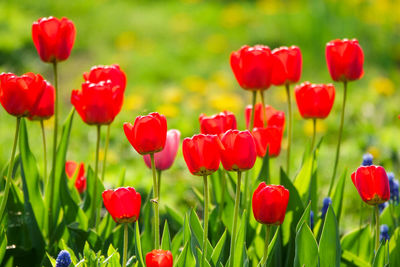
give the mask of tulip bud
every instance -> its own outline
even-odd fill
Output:
[[[300,79],[302,68],[302,57],[300,49],[296,46],[288,47],[283,47],[277,48],[272,51],[273,64],[272,75],[272,84],[276,85],[276,86],[293,83],[297,83]]]
[[[160,249],[158,250],[154,250],[150,252],[146,255],[146,266],[149,267],[172,267],[173,265],[173,257],[170,251],[165,251]]]
[[[281,146],[283,135],[283,128],[275,126],[269,126],[265,128],[254,128],[252,132],[256,145],[257,155],[262,158],[266,155],[267,149],[270,157],[275,157],[279,156],[281,150]]]
[[[54,114],[55,91],[54,87],[47,81],[44,81],[46,84],[42,95],[37,106],[32,109],[29,115],[29,119],[32,120],[45,120],[53,116]]]
[[[115,191],[111,189],[107,190],[102,193],[103,201],[106,208],[116,223],[130,223],[138,221],[140,211],[141,203],[141,196],[134,188],[130,187],[119,187]]]

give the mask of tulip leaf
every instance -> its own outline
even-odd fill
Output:
[[[268,266],[272,266],[272,262],[273,258],[276,248],[277,245],[276,245],[278,238],[280,227],[279,225],[276,229],[275,233],[272,239],[269,244],[268,249],[268,256],[266,265]]]
[[[97,179],[96,201],[97,202],[96,206],[97,208],[102,206],[102,197],[101,195],[105,188],[99,177],[95,177],[95,175],[93,170],[89,165],[87,173],[87,188],[83,204],[83,209],[89,221],[91,220],[92,212],[91,212],[93,207],[92,204],[93,198],[94,200],[93,193],[95,185],[95,179]]]
[[[268,184],[270,184],[271,179],[270,178],[270,165],[269,150],[268,152],[269,148],[268,146],[265,156],[263,157],[261,169],[259,173],[257,178],[257,182],[261,182],[263,181],[267,183]]]
[[[172,240],[171,245],[171,253],[176,256],[182,246],[183,244],[183,228],[181,228],[175,235]]]
[[[296,228],[296,233],[298,232],[302,224],[305,223],[310,226],[310,215],[311,207],[311,203],[309,203],[303,213],[302,216],[298,222]]]
[[[179,229],[183,226],[184,220],[181,215],[172,208],[167,205],[165,205],[165,208],[167,213],[167,217],[172,223],[172,225],[177,225],[178,230]]]
[[[163,233],[162,236],[161,247],[164,251],[165,250],[171,251],[171,242],[169,229],[167,220],[165,220]]]
[[[205,267],[211,267],[210,263],[208,261],[206,256],[205,261],[203,266],[202,264],[202,252],[200,248],[198,247],[196,247],[196,255],[198,256],[197,261],[197,263],[201,263],[198,265]]]
[[[0,227],[0,263],[1,263],[4,257],[6,251],[7,243],[7,238],[6,233],[2,227]]]
[[[147,252],[152,250],[154,245],[154,224],[153,205],[151,201],[153,197],[153,192],[152,187],[149,192],[145,201],[144,201],[140,215],[142,219],[141,229],[142,239],[142,250],[143,252]]]
[[[357,256],[357,257],[366,262],[371,262],[374,249],[374,244],[372,235],[373,231],[369,226],[370,225],[366,225],[361,228],[353,231],[343,236],[341,240],[341,246],[342,250],[346,250]]]
[[[400,248],[400,227],[397,227],[390,239],[389,246],[389,254],[390,266],[400,266],[400,252],[399,254]]]
[[[338,181],[334,190],[331,196],[330,196],[332,200],[332,206],[334,211],[337,216],[337,221],[340,222],[340,219],[342,211],[343,201],[344,197],[343,197],[345,185],[345,183],[347,176],[347,170],[344,170]]]
[[[190,228],[193,234],[192,237],[192,241],[193,241],[197,240],[197,244],[202,248],[203,240],[203,233],[204,233],[202,225],[195,211],[191,209],[190,214],[190,223],[189,221]],[[211,253],[212,255],[213,248],[210,243],[208,239],[207,241],[207,253],[206,258],[209,259],[211,258]],[[192,252],[195,253],[195,250]]]
[[[221,260],[223,255],[222,251],[224,247],[226,239],[227,234],[227,230],[226,229],[212,252],[211,259],[214,266],[218,266],[217,265]]]
[[[303,223],[300,228],[296,235],[295,246],[295,252],[294,267],[303,266],[311,267],[318,266],[319,259],[318,254],[318,246],[315,238],[311,230],[307,224]]]
[[[143,253],[141,245],[141,240],[139,227],[139,223],[140,222],[136,221],[135,226],[135,253],[137,258],[138,258],[140,265],[140,266],[145,267],[146,265],[144,264],[143,257]]]
[[[340,266],[341,249],[340,244],[338,225],[333,209],[330,204],[324,220],[324,225],[322,231],[319,247],[319,251],[320,265],[321,267],[330,266]]]
[[[388,253],[388,241],[384,241],[386,242],[381,242],[377,252],[375,255],[372,266],[375,267],[387,266],[389,264]]]
[[[347,250],[343,250],[341,260],[342,258],[342,263],[348,264],[349,266],[368,267],[372,266],[367,262],[351,252]]]
[[[243,250],[243,246],[245,246],[246,240],[246,227],[247,229],[246,220],[246,215],[247,211],[246,210],[242,213],[242,217],[240,223],[239,229],[236,235],[235,246],[235,255],[231,255],[231,257],[233,256],[234,263],[232,264],[235,266],[243,266],[243,264],[247,255],[245,255]]]
[[[195,261],[192,254],[191,255],[191,250],[189,249],[190,243],[188,242],[186,242],[184,247],[181,253],[177,259],[177,261],[175,267],[195,266]]]

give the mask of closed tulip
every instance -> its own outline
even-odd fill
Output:
[[[68,19],[64,17],[60,19],[53,17],[49,17],[47,18],[41,18],[37,21],[33,23],[32,28],[32,36],[34,44],[41,59],[45,62],[57,62],[65,60],[70,56],[71,51],[74,44],[76,34],[76,30],[73,22]]]
[[[160,250],[154,250],[150,252],[146,255],[146,266],[149,267],[172,267],[173,265],[173,257],[170,251],[166,250],[167,251],[163,250],[159,249]]]
[[[264,110],[265,114],[261,113],[263,112],[262,107],[263,106],[260,102],[255,105],[254,123],[254,127],[252,128],[262,128],[267,126],[274,126],[281,127],[283,128],[285,124],[285,114],[283,111],[279,111],[275,109],[271,106],[269,105],[265,105],[265,109]],[[246,127],[249,128],[250,122],[250,118],[252,111],[252,105],[248,105],[247,107],[246,105],[245,111]]]
[[[281,146],[283,135],[283,128],[271,125],[265,128],[254,128],[252,132],[255,142],[256,146],[257,156],[263,158],[266,154],[268,148],[268,153],[269,157],[275,157],[279,156],[281,150]]]
[[[0,76],[0,102],[6,111],[10,114],[17,117],[30,116],[32,111],[36,110],[39,105],[42,96],[45,90],[47,84],[43,78],[40,74],[28,73],[21,76],[16,75],[11,73],[2,73]]]
[[[315,119],[323,119],[327,117],[332,109],[335,97],[335,87],[331,84],[312,84],[308,82],[305,82],[300,85],[296,86],[295,89],[296,102],[300,113],[302,117],[306,119],[310,118]]]
[[[339,40],[341,39],[337,39],[327,43],[326,48],[326,59],[328,67],[329,72],[331,76],[334,81],[351,81],[360,79],[363,75],[364,71],[363,70],[364,56],[363,51],[356,39],[349,40],[347,39]]]
[[[273,63],[273,68],[271,81],[274,85],[278,86],[286,84],[297,83],[300,79],[302,68],[302,57],[300,49],[296,46],[289,47],[283,47],[277,48],[272,51]]]
[[[180,139],[180,131],[178,130],[173,129],[168,131],[167,132],[166,142],[163,150],[154,154],[155,166],[156,169],[161,171],[169,169],[172,165],[175,159],[179,147]],[[151,162],[150,155],[147,154],[143,156],[145,163],[150,169],[151,167]]]
[[[47,81],[45,81],[46,85],[42,95],[37,106],[34,107],[30,113],[29,118],[31,120],[44,120],[48,119],[54,115],[54,110],[55,92],[54,87]]]
[[[231,112],[227,111],[224,111],[217,114],[210,116],[206,116],[205,114],[201,114],[199,118],[200,126],[200,130],[202,134],[214,134],[220,136],[222,136],[227,130],[232,129],[237,129],[237,124],[235,115]]]
[[[263,181],[254,192],[252,200],[252,204],[253,212],[255,218],[259,223],[269,225],[279,225],[283,223],[285,216],[287,206],[289,199],[289,191],[284,187],[280,185],[268,185]]]
[[[117,85],[114,86],[110,80],[94,83],[86,82],[82,83],[82,90],[73,90],[71,96],[71,102],[84,122],[90,125],[106,125],[112,123],[121,110],[123,102],[123,90]]]
[[[116,223],[130,223],[138,221],[140,211],[141,203],[141,196],[134,188],[130,187],[119,187],[115,191],[111,189],[107,190],[102,193],[103,201],[106,208]]]
[[[272,56],[270,48],[266,46],[261,45],[257,45],[252,47],[246,45],[237,51],[232,52],[230,59],[231,68],[239,84],[243,89],[250,90],[264,90],[269,88],[271,84],[271,76],[273,65],[272,61]]]
[[[67,161],[65,165],[65,170],[68,178],[71,179],[76,175],[75,186],[75,187],[81,195],[86,190],[87,184],[87,180],[85,174],[84,163],[80,163],[79,166],[79,170],[78,167],[78,163],[77,163],[73,161]],[[78,172],[76,173],[76,172],[78,168]]]
[[[224,168],[228,171],[243,171],[253,168],[257,156],[255,143],[253,137],[249,131],[229,130],[223,135],[221,141],[224,148],[221,152],[221,162]]]
[[[119,65],[115,64],[108,66],[95,66],[91,68],[90,72],[84,72],[83,76],[85,80],[91,83],[98,83],[98,82],[110,80],[112,85],[115,86],[119,86],[120,90],[124,91],[126,87],[126,76],[124,72],[120,69]]]
[[[370,205],[377,205],[385,202],[390,199],[390,190],[388,177],[384,168],[380,166],[370,165],[372,166],[360,166],[356,171],[352,173],[351,177],[352,181],[356,188],[363,201]]]
[[[159,152],[164,148],[166,142],[167,130],[167,122],[165,116],[155,112],[145,116],[138,116],[135,120],[134,124],[128,123],[124,123],[124,131],[127,138],[130,143],[135,149],[138,153],[142,155]]]

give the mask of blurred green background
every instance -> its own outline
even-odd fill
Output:
[[[397,116],[400,112],[398,86],[400,79],[400,1],[389,0],[371,1],[354,0],[340,1],[331,0],[285,1],[272,0],[258,1],[211,1],[191,0],[169,1],[125,1],[95,0],[45,1],[1,0],[0,5],[0,72],[14,72],[19,75],[29,71],[40,73],[53,83],[52,66],[40,61],[31,39],[31,24],[39,18],[46,16],[67,17],[75,23],[77,30],[76,42],[70,58],[59,66],[62,106],[61,117],[65,118],[71,108],[70,95],[72,89],[78,89],[83,81],[82,74],[94,65],[118,63],[127,75],[128,81],[123,110],[112,125],[111,139],[106,176],[106,187],[114,187],[122,170],[126,168],[126,185],[134,186],[141,192],[148,192],[151,186],[151,173],[126,139],[122,129],[123,121],[133,122],[137,115],[157,111],[167,116],[169,128],[179,128],[184,138],[199,132],[198,117],[200,113],[212,114],[227,109],[236,113],[240,130],[245,128],[243,110],[250,101],[250,93],[239,88],[229,66],[230,53],[245,44],[263,44],[273,48],[285,45],[298,45],[303,54],[303,72],[301,80],[317,83],[331,83],[325,60],[325,44],[335,38],[357,38],[365,53],[365,76],[359,81],[350,83],[339,174],[347,167],[348,173],[345,206],[346,220],[341,220],[344,231],[358,224],[360,199],[350,179],[350,173],[360,165],[363,153],[370,152],[375,156],[374,162],[399,175],[400,123]],[[164,202],[182,212],[198,204],[192,190],[193,186],[201,188],[201,179],[189,174],[180,150],[176,164],[163,174],[162,197]],[[342,84],[335,84],[337,90],[333,112],[326,120],[318,122],[318,137],[324,137],[318,163],[318,180],[321,201],[325,195],[332,171],[342,97]],[[69,160],[82,161],[93,166],[96,128],[85,125],[76,113],[68,156]],[[292,176],[300,166],[303,153],[311,139],[312,123],[301,119],[295,105]],[[9,159],[15,119],[0,108],[0,165],[4,165]],[[43,154],[39,123],[28,123],[31,147],[41,165]],[[277,108],[286,111],[286,97],[283,87],[271,87],[266,94],[267,102]],[[272,160],[272,181],[278,181],[278,168],[285,163],[286,152],[284,139],[281,157]],[[46,122],[48,143],[51,144],[52,120]]]

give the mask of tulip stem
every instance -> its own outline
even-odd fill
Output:
[[[345,108],[347,91],[347,81],[344,81],[344,87],[343,98],[341,116],[340,126],[339,130],[337,147],[333,173],[332,176],[328,193],[328,195],[330,195],[333,188],[334,180],[336,176],[337,168],[339,159],[341,142],[343,129],[344,121]]]
[[[47,149],[46,142],[45,131],[44,124],[43,120],[40,120],[41,129],[42,133],[43,147],[43,152],[44,168],[43,172],[44,184],[48,183],[47,182]]]
[[[205,175],[203,176],[204,186],[204,218],[203,222],[204,224],[203,243],[202,266],[207,266],[205,265],[205,261],[207,254],[207,249],[208,233],[208,229],[209,205],[209,195],[208,184],[207,175]]]
[[[154,153],[150,153],[152,171],[153,175],[153,184],[154,198],[152,201],[154,208],[154,215],[155,213],[154,220],[154,225],[155,239],[155,243],[154,245],[155,249],[160,249],[160,240],[159,235],[160,237],[159,228],[159,195],[156,172],[155,164]]]
[[[375,244],[375,253],[377,253],[379,246],[380,241],[379,238],[380,231],[379,218],[379,206],[377,205],[375,205],[375,228],[376,226],[375,231],[376,229],[375,233],[376,237]]]
[[[315,118],[313,118],[313,132],[311,146],[311,153],[313,153],[315,143],[316,135],[317,119]]]
[[[252,91],[252,110],[250,115],[250,119],[249,130],[252,131],[254,127],[255,110],[256,101],[257,95],[257,91]]]
[[[290,86],[291,85],[287,84],[284,86],[286,87],[286,91],[288,104],[288,126],[287,137],[288,141],[287,146],[287,176],[289,176],[290,164],[290,156],[291,148],[292,130],[292,108],[290,90]]]
[[[8,170],[6,180],[6,184],[3,197],[1,202],[0,209],[0,223],[2,222],[4,213],[8,198],[8,195],[11,183],[13,166],[16,150],[19,132],[20,124],[21,117],[17,117],[15,134],[14,139],[10,162],[8,168]]]
[[[106,167],[106,162],[108,149],[110,136],[110,129],[111,124],[110,123],[107,127],[107,130],[105,144],[104,152],[103,163],[102,170],[101,181],[104,182],[105,173]]]
[[[160,195],[161,189],[161,176],[162,172],[161,170],[157,170],[157,176],[158,180],[157,178],[158,193],[158,199],[160,202],[160,197],[161,193]]]
[[[271,226],[270,225],[266,225],[266,232],[265,241],[264,254],[262,260],[261,266],[265,266],[267,262],[268,256],[269,241],[270,235]]]
[[[265,127],[269,126],[268,125],[266,114],[265,108],[264,91],[262,90],[260,90],[261,101],[262,105],[262,114],[263,126]]]
[[[92,227],[96,229],[97,229],[97,227],[100,215],[97,211],[98,209],[99,213],[101,209],[97,207],[97,197],[98,177],[98,172],[99,152],[100,143],[101,131],[101,125],[97,125],[97,136],[96,147],[95,160],[94,181],[93,196],[92,209],[91,213],[92,213],[91,219],[90,217],[92,223],[91,226]]]
[[[127,258],[128,241],[128,223],[124,223],[124,237],[123,254],[123,262],[122,266],[124,267],[126,266]]]
[[[234,215],[233,219],[232,234],[230,248],[230,267],[234,267],[234,257],[235,253],[236,239],[237,223],[239,210],[240,198],[241,178],[242,171],[238,171],[237,174],[236,194],[235,201]]]

